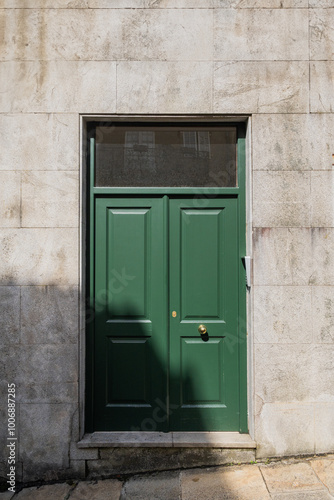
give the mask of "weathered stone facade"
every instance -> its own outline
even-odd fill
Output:
[[[157,115],[175,114],[242,115],[248,119],[247,161],[248,233],[248,253],[253,257],[253,275],[248,307],[249,325],[249,427],[260,457],[327,452],[334,450],[334,173],[333,169],[334,137],[334,4],[333,0],[0,0],[1,46],[0,106],[1,258],[0,314],[1,330],[1,449],[6,450],[6,383],[17,383],[18,477],[28,481],[85,475],[87,469],[98,476],[102,471],[99,460],[110,459],[111,450],[78,449],[76,443],[82,436],[82,402],[78,391],[84,369],[78,362],[85,333],[80,331],[80,300],[82,289],[81,235],[84,225],[80,176],[82,143],[80,126],[82,115],[152,114]],[[208,459],[208,463],[222,463],[220,459]],[[8,466],[2,462],[3,476]]]

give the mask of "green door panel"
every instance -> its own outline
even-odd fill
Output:
[[[150,391],[150,381],[148,380],[150,360],[149,353],[149,338],[117,338],[109,337],[106,354],[107,358],[107,391],[106,404],[116,407],[121,404],[125,405],[138,404],[143,405],[147,404],[151,396]]]
[[[182,246],[180,254],[181,259],[180,276],[181,303],[182,307],[181,315],[183,320],[197,318],[200,313],[204,311],[207,317],[218,318],[221,298],[219,291],[219,275],[216,268],[212,263],[218,261],[219,247],[219,233],[216,228],[223,211],[214,209],[206,210],[183,209],[180,213],[180,229],[182,233],[180,243]],[[212,287],[208,294],[208,286]]]
[[[166,403],[167,389],[167,341],[166,330],[167,278],[165,210],[165,199],[108,199],[96,198],[95,263],[95,358],[94,375],[95,385],[94,424],[96,430],[136,430],[146,426],[145,430],[165,430],[167,423],[167,417],[157,422],[152,417],[157,405],[155,399]]]
[[[170,316],[170,397],[172,412],[170,418],[170,429],[177,430],[239,431],[239,359],[238,342],[231,348],[231,339],[238,339],[238,270],[239,260],[238,237],[237,199],[229,199],[207,199],[205,208],[194,208],[193,200],[170,200],[170,308],[177,313]],[[199,324],[205,324],[208,333],[202,336],[198,331]]]
[[[200,338],[182,338],[180,342],[181,351],[180,355],[181,359],[181,378],[180,382],[181,396],[181,405],[189,408],[206,404],[215,407],[219,406],[224,408],[224,383],[223,385],[224,348],[223,339],[214,338],[206,341],[205,350],[205,355],[209,362],[203,361],[203,340]]]

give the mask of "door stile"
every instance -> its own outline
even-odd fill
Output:
[[[166,368],[166,424],[167,431],[170,426],[170,279],[169,281],[170,268],[169,255],[170,257],[169,242],[169,208],[170,200],[168,194],[163,197],[163,204],[164,218],[163,222],[164,226],[164,233],[165,239],[163,249],[164,247],[165,275],[166,290],[165,293],[165,305],[166,303],[165,311],[165,315],[166,319],[165,324],[165,328],[167,343],[167,348],[166,357],[167,361]]]
[[[95,207],[94,184],[95,156],[95,139],[90,137],[89,148],[88,195],[89,203],[88,245],[88,256],[89,267],[86,275],[89,293],[87,302],[86,317],[87,331],[85,347],[86,349],[86,371],[85,388],[86,416],[85,423],[86,431],[93,432],[94,428],[94,361],[95,357],[94,324],[95,309],[94,300],[95,292],[94,287],[95,265]]]

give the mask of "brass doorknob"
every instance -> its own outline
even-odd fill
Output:
[[[207,329],[205,325],[201,324],[200,326],[199,324],[198,330],[201,335],[205,335],[207,333]]]

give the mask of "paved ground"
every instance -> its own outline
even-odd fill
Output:
[[[116,479],[75,482],[71,484],[65,483],[26,488],[13,495],[8,492],[0,494],[0,500],[152,500],[216,500],[220,499],[233,500],[263,500],[267,499],[284,500],[325,500],[334,499],[334,455],[328,455],[324,457],[316,457],[301,459],[291,459],[262,463],[245,464],[237,466],[229,466],[161,472],[153,474],[137,475],[122,481]]]

